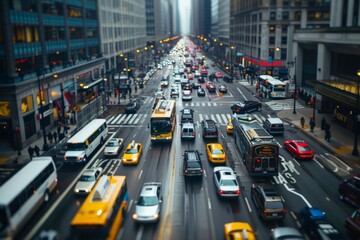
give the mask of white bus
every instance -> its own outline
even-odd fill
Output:
[[[260,75],[258,78],[260,91],[263,95],[267,94],[267,97],[272,98],[286,98],[286,92],[287,84],[277,79],[276,79],[269,75]]]
[[[8,169],[2,168],[0,174],[1,180],[5,179],[3,175],[11,175],[4,182],[0,182],[0,239],[13,239],[16,235],[41,205],[43,202],[47,202],[50,198],[50,194],[55,188],[57,184],[57,173],[55,165],[52,158],[47,156],[35,157],[27,164],[21,168],[18,169],[14,168]]]
[[[66,146],[66,152],[64,158],[64,163],[82,163],[87,161],[89,157],[98,146],[104,144],[106,138],[108,133],[108,129],[107,124],[105,119],[94,119],[84,127],[67,141]]]

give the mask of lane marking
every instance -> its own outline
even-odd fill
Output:
[[[211,209],[211,202],[209,198],[207,198],[208,202],[208,207],[210,211]]]
[[[141,171],[138,178],[139,180],[141,178],[143,171],[142,169]]]
[[[247,198],[245,196],[245,201],[248,208],[249,212],[252,212],[252,210],[249,203]]]
[[[237,89],[244,99],[244,100],[248,100],[247,99],[245,96],[237,86]]]
[[[130,212],[132,204],[133,204],[133,199],[131,199],[127,210],[128,214]]]
[[[314,158],[313,160],[322,168],[324,169],[324,166]]]
[[[298,196],[303,199],[303,200],[306,204],[308,207],[312,207],[311,205],[303,195],[297,192],[296,192],[294,188],[290,188],[286,185],[288,184],[283,184],[286,189],[290,192]]]

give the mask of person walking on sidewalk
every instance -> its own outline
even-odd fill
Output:
[[[315,126],[316,124],[315,125],[315,120],[312,118],[311,117],[310,124],[310,132],[312,132],[313,134]]]
[[[35,144],[34,150],[37,157],[41,156],[40,155],[40,148],[36,145]]]
[[[28,151],[30,159],[32,159],[33,158],[34,150],[30,145],[28,148]]]
[[[49,143],[51,143],[52,145],[53,135],[49,132],[47,136],[48,137]]]
[[[321,121],[321,129],[324,130],[325,130],[326,125],[327,125],[325,117],[323,117]]]
[[[300,120],[300,121],[302,128],[304,128],[305,120],[306,119],[302,116]]]
[[[326,124],[324,128],[325,132],[325,140],[329,142],[330,142],[331,137],[330,126],[329,124]]]
[[[53,135],[54,142],[57,143],[57,137],[58,137],[56,132],[54,132]]]

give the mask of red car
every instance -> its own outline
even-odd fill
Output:
[[[289,151],[296,159],[313,159],[314,155],[314,152],[305,141],[301,140],[286,140],[284,143],[284,145],[285,149]]]
[[[345,224],[345,225],[349,232],[352,237],[355,237],[353,238],[354,240],[356,236],[360,236],[360,209],[357,209],[350,217],[346,219]]]
[[[222,77],[222,72],[216,72],[215,75],[216,78],[222,78],[223,76]]]
[[[189,72],[188,77],[188,79],[191,80],[193,80],[194,77],[192,73],[191,75]]]
[[[208,81],[208,83],[207,81],[205,86],[208,90],[211,84],[212,86],[212,82]]]

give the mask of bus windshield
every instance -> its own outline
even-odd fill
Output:
[[[172,124],[170,120],[168,119],[152,119],[151,122],[151,134],[155,135],[158,134],[168,133],[170,132],[172,128]]]
[[[85,143],[67,143],[67,151],[82,151],[86,149],[86,147]]]

